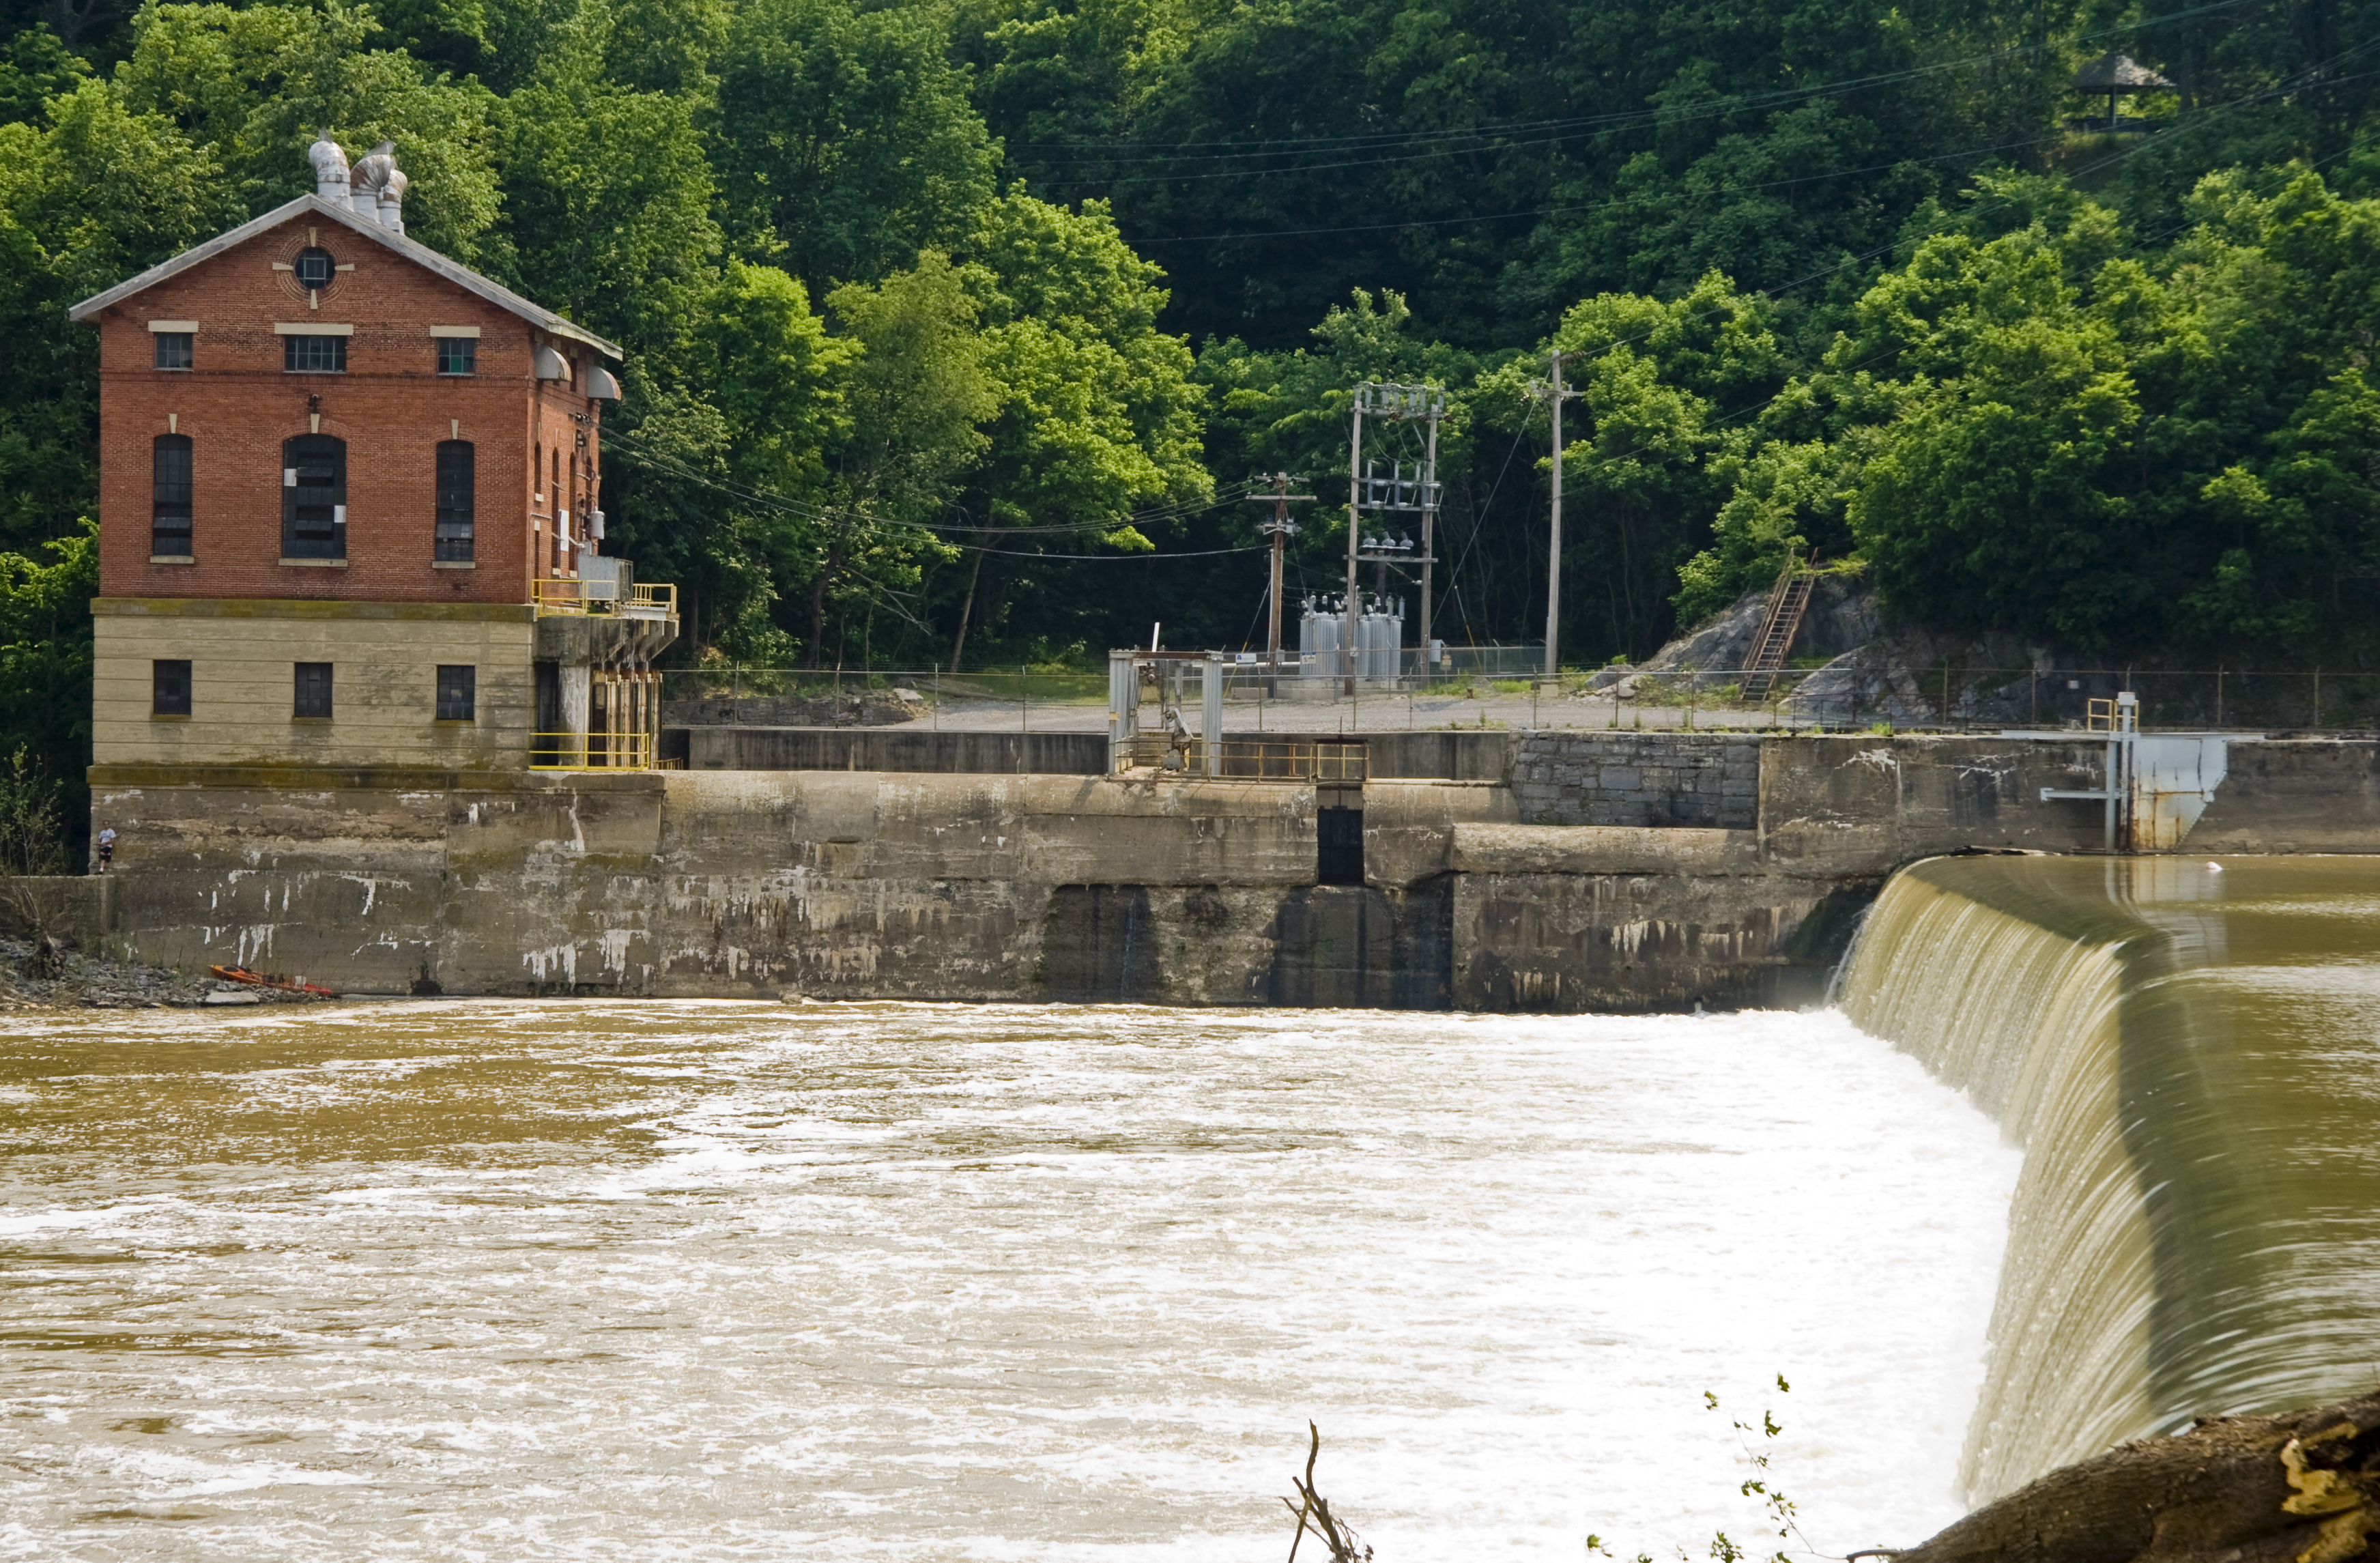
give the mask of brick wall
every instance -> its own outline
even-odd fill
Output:
[[[1524,733],[1515,739],[1512,782],[1523,821],[1528,824],[1754,829],[1757,818],[1760,745],[1755,737],[1723,734],[1558,732]]]
[[[551,574],[552,515],[561,507],[583,512],[598,454],[594,403],[565,382],[538,382],[531,372],[536,328],[369,238],[303,215],[128,297],[102,315],[101,592],[109,597],[525,602],[531,576]],[[281,564],[283,441],[308,433],[318,411],[321,432],[347,442],[347,556],[344,567]],[[151,563],[152,441],[171,431],[191,438],[194,471],[192,564]],[[475,443],[475,561],[469,569],[433,567],[436,444],[454,437]],[[286,374],[274,322],[352,325],[345,374]],[[438,376],[431,325],[480,327],[475,375]],[[285,265],[312,239],[346,266],[312,308]],[[193,369],[155,370],[150,321],[196,321]],[[551,345],[583,366],[593,350],[558,338]],[[560,493],[551,492],[555,451],[565,474]]]

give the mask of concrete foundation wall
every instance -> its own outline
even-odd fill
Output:
[[[2095,783],[2105,746],[2088,740],[1864,738],[1761,739],[1755,818],[1750,828],[1548,825],[1524,821],[1524,791],[1497,782],[1375,781],[1333,795],[1362,804],[1365,883],[1318,884],[1317,793],[1298,785],[1173,779],[814,770],[566,774],[118,767],[93,770],[94,813],[122,832],[101,936],[110,948],[189,969],[236,962],[355,992],[600,992],[1590,1011],[1815,1000],[1862,906],[1895,867],[1929,854],[1971,850],[2094,851],[2101,839],[2097,806],[2038,795]],[[2380,851],[2380,745],[2235,745],[2233,771],[2184,850]]]
[[[100,599],[94,605],[94,757],[100,765],[259,764],[348,767],[404,763],[468,769],[514,769],[527,764],[534,709],[531,609],[514,605]],[[436,668],[443,663],[476,667],[476,717],[471,722],[436,720]],[[334,714],[329,720],[294,717],[294,665],[300,660],[333,664]],[[187,660],[191,663],[191,709],[188,717],[152,715],[152,660]]]
[[[689,770],[857,770],[935,773],[1099,775],[1108,769],[1109,743],[1104,733],[997,733],[898,729],[697,725],[666,729],[663,754],[682,756]]]

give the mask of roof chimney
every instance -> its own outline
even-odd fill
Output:
[[[307,153],[317,177],[317,195],[336,206],[346,208],[350,203],[348,164],[343,149],[329,138],[328,129],[324,129]]]
[[[392,167],[379,192],[378,200],[378,219],[383,226],[400,235],[404,233],[401,203],[409,183],[408,176],[400,170]]]
[[[401,200],[410,181],[395,166],[393,141],[383,140],[369,155],[356,163],[351,175],[353,198],[357,211],[374,215],[382,225],[402,234]]]

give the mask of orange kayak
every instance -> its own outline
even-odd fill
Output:
[[[296,982],[286,978],[260,975],[245,968],[211,965],[208,971],[217,979],[282,991],[325,997],[337,997],[334,990],[310,984]]]

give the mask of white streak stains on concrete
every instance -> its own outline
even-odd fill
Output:
[[[243,967],[270,952],[277,925],[266,923],[237,927],[235,963]]]
[[[576,983],[576,943],[565,943],[560,945],[524,951],[521,963],[530,971],[534,981],[540,983],[551,981],[553,971],[560,970],[563,981]]]

